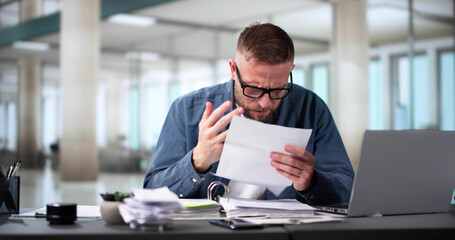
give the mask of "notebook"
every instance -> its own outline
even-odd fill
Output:
[[[321,210],[345,214],[349,216],[363,216],[409,214],[445,212],[449,211],[453,192],[455,187],[455,131],[438,131],[416,130],[390,131],[373,131],[367,130],[364,134],[357,172],[354,181],[349,204],[346,208],[335,206],[320,206]]]

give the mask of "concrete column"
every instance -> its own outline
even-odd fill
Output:
[[[61,64],[61,83],[62,133],[60,153],[61,169],[61,180],[97,180],[99,165],[98,160],[98,151],[96,141],[96,99],[100,52],[100,0],[63,0],[61,14],[60,58]]]
[[[360,152],[361,144],[363,133],[368,127],[368,58],[369,43],[366,14],[367,0],[352,0],[333,3],[334,9],[333,25],[334,33],[331,47],[332,55],[332,104],[332,109],[335,109],[335,119],[351,161],[355,169],[357,168],[358,159]]]
[[[28,0],[24,1],[20,1],[20,18],[21,22],[24,21],[26,21],[37,17],[40,16],[41,6],[41,0]]]
[[[39,137],[40,101],[40,59],[35,56],[23,56],[18,59],[19,72],[19,79],[18,128],[18,133],[19,137],[18,142],[18,157],[21,162],[22,160],[22,166],[28,168],[38,166]],[[20,18],[21,22],[38,17],[40,13],[40,0],[31,0],[29,1],[20,1]]]
[[[28,168],[38,166],[37,162],[39,143],[39,130],[40,108],[40,61],[38,57],[30,56],[22,57],[18,60],[19,70],[19,142],[19,160],[22,161],[22,166]]]

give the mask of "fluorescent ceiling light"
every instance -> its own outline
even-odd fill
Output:
[[[108,21],[115,23],[129,25],[144,27],[150,26],[156,23],[156,19],[152,17],[148,17],[135,15],[127,14],[116,14],[110,17],[109,17]]]
[[[139,59],[143,61],[155,61],[160,59],[160,54],[152,52],[129,52],[126,54],[126,58],[130,60]]]
[[[17,41],[13,43],[13,48],[18,49],[28,50],[39,51],[45,51],[49,49],[49,43],[36,42],[26,41]]]
[[[140,54],[141,60],[148,61],[155,61],[160,59],[160,55],[158,53],[150,52],[141,52]]]

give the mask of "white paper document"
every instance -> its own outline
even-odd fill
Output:
[[[247,183],[265,186],[277,196],[288,186],[292,184],[290,180],[278,173],[275,168],[270,165],[270,153],[273,152],[288,154],[284,149],[284,145],[291,145],[305,148],[311,135],[312,130],[286,127],[275,125],[267,124],[238,116],[234,116],[231,122],[229,130],[224,145],[216,175],[224,178]]]
[[[85,205],[77,205],[77,218],[99,218],[101,217],[100,208],[99,206]],[[42,216],[46,216],[46,207],[43,207],[38,209],[25,212],[13,216],[20,217],[31,217]]]
[[[293,224],[307,224],[311,223],[330,222],[341,222],[344,220],[340,218],[331,217],[327,216],[311,216],[313,217],[295,218],[247,218],[242,220],[256,224],[265,225],[274,225]]]
[[[225,211],[227,219],[234,218],[253,218],[251,217],[260,218],[300,218],[313,217],[315,208],[303,203],[299,202],[295,199],[264,200],[246,199],[232,197],[230,198],[220,197],[219,201]]]

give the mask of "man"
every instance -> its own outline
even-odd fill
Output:
[[[311,204],[348,202],[352,185],[354,173],[335,123],[325,103],[314,93],[302,87],[292,84],[292,74],[294,55],[294,48],[292,40],[284,30],[272,24],[253,24],[245,29],[239,36],[235,60],[228,60],[232,79],[226,83],[206,88],[190,93],[175,100],[169,111],[144,181],[144,188],[153,188],[166,186],[183,198],[207,198],[207,185],[214,181],[221,181],[229,186],[236,195],[262,199],[294,199]],[[270,164],[278,172],[292,181],[293,185],[288,187],[277,197],[264,187],[249,185],[222,179],[211,174],[216,172],[226,136],[233,115],[239,115],[259,121],[289,127],[314,129],[306,149],[287,145],[284,150],[290,154],[270,153]],[[214,196],[223,194],[224,188],[214,188]]]

